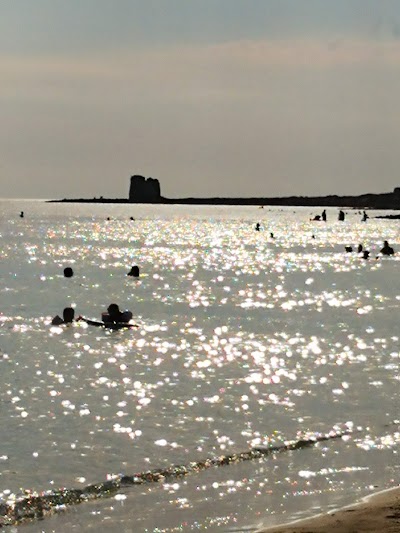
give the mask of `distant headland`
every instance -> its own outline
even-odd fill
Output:
[[[55,200],[51,200],[47,202],[92,203],[103,203],[138,204],[142,203],[159,204],[217,205],[244,205],[267,206],[314,206],[380,209],[387,209],[400,210],[400,187],[396,187],[393,192],[388,193],[372,194],[368,193],[357,196],[340,196],[336,195],[318,196],[260,197],[238,197],[186,198],[167,198],[161,195],[161,187],[158,179],[149,178],[139,175],[135,175],[130,178],[129,198],[82,198]]]

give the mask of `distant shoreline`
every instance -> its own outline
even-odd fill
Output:
[[[298,196],[263,198],[265,197],[237,198],[222,197],[206,198],[179,198],[173,199],[164,197],[160,197],[157,201],[149,202],[139,202],[131,201],[126,198],[84,198],[53,200],[46,200],[50,203],[72,203],[137,204],[146,203],[168,205],[243,205],[266,206],[287,206],[334,207],[368,209],[385,209],[400,210],[400,189],[396,188],[393,193],[369,194],[365,194],[357,196],[345,196],[331,195],[318,197]]]

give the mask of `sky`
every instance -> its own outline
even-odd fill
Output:
[[[136,174],[159,179],[164,197],[264,197],[298,195],[356,194],[391,191],[400,184],[400,0],[113,0],[0,0],[0,197],[31,198],[128,197],[130,176]]]

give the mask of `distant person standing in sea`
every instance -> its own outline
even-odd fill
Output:
[[[387,240],[386,241],[385,239],[383,248],[380,250],[380,254],[390,256],[390,255],[394,255],[394,250],[389,244]]]
[[[345,219],[345,213],[341,210],[339,211],[338,220],[340,221],[344,221]]]
[[[327,221],[327,219],[326,210],[324,209],[321,215],[323,221]]]
[[[127,273],[128,276],[130,276],[138,278],[140,274],[139,269],[140,268],[136,265],[134,265],[133,267],[132,265],[130,272]]]

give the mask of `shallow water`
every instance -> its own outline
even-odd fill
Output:
[[[0,364],[0,464],[0,497],[10,503],[25,490],[40,492],[64,487],[77,488],[103,481],[113,474],[131,474],[243,451],[261,444],[275,444],[334,429],[352,429],[351,436],[299,450],[207,470],[165,482],[123,488],[111,497],[80,504],[40,522],[40,531],[206,531],[250,531],[342,505],[371,492],[397,485],[399,481],[399,359],[400,253],[392,258],[374,259],[386,238],[400,252],[399,221],[372,220],[362,224],[358,211],[349,210],[346,222],[337,222],[337,209],[328,210],[328,223],[310,222],[311,215],[322,211],[315,208],[286,208],[54,204],[23,200],[0,202],[1,267]],[[77,313],[97,320],[111,301],[132,311],[140,330],[109,331],[80,323],[68,328],[51,326],[50,319],[71,304]],[[370,261],[344,252],[344,247],[361,243],[372,252]],[[125,276],[133,264],[141,266],[139,280]],[[15,531],[37,531],[38,523],[19,525]],[[75,275],[69,279],[62,277],[65,266],[72,266]],[[259,220],[264,231],[253,230]]]

